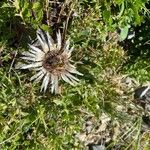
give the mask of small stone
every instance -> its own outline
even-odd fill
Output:
[[[150,87],[148,86],[140,86],[142,87],[137,87],[139,88],[135,89],[134,94],[134,99],[141,100],[143,100],[150,99]]]
[[[105,150],[105,146],[104,145],[100,145],[96,144],[98,145],[92,144],[89,145],[89,150]]]

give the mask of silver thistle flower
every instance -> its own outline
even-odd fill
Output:
[[[29,50],[28,52],[24,52],[22,53],[23,57],[21,57],[22,59],[27,61],[28,64],[24,64],[19,68],[22,69],[27,69],[31,68],[37,72],[35,75],[31,77],[31,80],[39,81],[42,80],[41,91],[46,91],[49,84],[50,84],[52,93],[59,93],[59,88],[58,83],[60,79],[62,79],[70,84],[74,86],[78,83],[79,79],[74,76],[73,74],[84,75],[77,71],[75,66],[70,63],[71,61],[71,53],[73,50],[73,46],[70,50],[69,47],[69,41],[68,39],[62,48],[62,43],[60,31],[57,34],[57,43],[54,43],[53,39],[51,37],[48,32],[46,33],[42,31],[44,30],[38,29],[37,31],[37,35],[38,43],[40,43],[35,46],[36,45],[29,45]]]

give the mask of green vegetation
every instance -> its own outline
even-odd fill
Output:
[[[0,5],[0,101],[0,149],[5,150],[68,150],[75,149],[77,150],[86,149],[87,137],[95,134],[96,126],[102,127],[102,132],[99,131],[99,137],[95,143],[100,142],[105,145],[108,150],[150,150],[150,133],[148,128],[142,118],[145,113],[147,117],[150,113],[146,111],[133,99],[133,90],[138,84],[142,84],[150,80],[150,30],[149,26],[150,20],[149,8],[150,0],[105,0],[101,1],[97,0],[73,0],[75,1],[63,0],[52,1],[46,0],[1,0]],[[14,67],[21,62],[20,58],[20,54],[24,51],[28,50],[28,43],[33,42],[30,38],[35,39],[36,31],[40,26],[44,31],[49,31],[53,38],[56,39],[55,34],[60,29],[64,39],[70,38],[71,44],[74,48],[72,57],[79,71],[85,75],[80,77],[80,83],[74,87],[63,82],[61,83],[62,93],[59,95],[53,95],[48,91],[44,94],[40,92],[41,83],[35,83],[30,81],[30,77],[35,73],[28,70],[18,70]],[[93,130],[88,133],[86,138],[81,140],[81,134],[85,134],[85,124],[90,120],[94,125]],[[126,38],[132,28],[135,32],[135,36],[131,39]],[[136,83],[126,84],[124,81],[126,77],[130,78],[132,83],[133,79]],[[109,119],[105,122],[102,117],[104,113]]]

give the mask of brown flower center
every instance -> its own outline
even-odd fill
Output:
[[[68,60],[68,58],[64,55],[58,51],[51,51],[49,52],[45,55],[45,57],[43,63],[43,67],[48,71],[52,73],[53,72],[57,71],[61,71],[65,70],[65,65],[67,64]]]

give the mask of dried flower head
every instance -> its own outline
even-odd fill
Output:
[[[19,68],[22,69],[27,69],[31,68],[37,72],[34,76],[31,77],[31,80],[39,81],[43,79],[43,81],[41,87],[41,91],[45,92],[49,84],[50,84],[52,93],[59,93],[59,88],[58,83],[60,79],[63,79],[64,81],[69,83],[74,86],[80,80],[73,75],[74,74],[82,75],[81,73],[77,71],[75,66],[70,63],[71,61],[71,53],[73,50],[73,46],[70,50],[69,47],[69,40],[66,41],[63,47],[62,48],[62,43],[60,31],[57,34],[57,43],[54,43],[53,39],[51,37],[48,32],[46,34],[43,30],[39,29],[37,31],[37,35],[38,43],[40,43],[35,46],[36,45],[29,45],[29,51],[27,52],[23,52],[23,57],[21,57],[22,59],[27,61],[28,64],[24,64]]]

